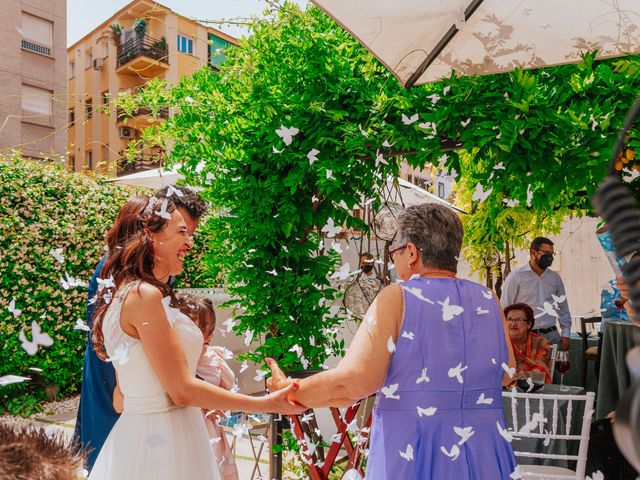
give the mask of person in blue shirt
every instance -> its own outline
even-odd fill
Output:
[[[599,376],[600,358],[605,323],[609,321],[631,321],[625,306],[628,300],[622,296],[615,279],[611,279],[601,291],[601,300],[600,309],[602,320],[600,326],[600,331],[598,345],[598,354],[594,366],[596,378]]]
[[[90,472],[105,441],[119,416],[113,408],[113,394],[116,384],[115,371],[111,363],[103,361],[96,355],[92,341],[91,332],[89,332],[84,357],[80,403],[77,416],[74,434],[74,438],[87,454],[87,468]],[[157,191],[155,196],[159,198],[170,198],[184,217],[189,235],[193,236],[200,219],[208,209],[207,205],[197,193],[186,187],[178,186],[169,186]],[[103,256],[97,266],[89,285],[86,318],[87,325],[92,329],[92,319],[95,301],[99,286],[100,274],[107,256]]]

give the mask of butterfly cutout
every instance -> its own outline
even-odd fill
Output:
[[[299,133],[299,129],[292,127],[287,128],[287,127],[282,126],[274,132],[280,137],[281,137],[286,146],[289,146],[292,142],[293,137]]]
[[[454,444],[449,451],[444,448],[446,447],[442,446],[441,445],[440,449],[443,453],[453,461],[454,461],[459,457],[460,453],[460,449],[458,445]]]
[[[442,306],[443,316],[443,321],[450,321],[456,316],[460,315],[464,311],[463,307],[456,305],[450,305],[450,297],[446,297],[445,302],[436,302]]]
[[[168,205],[168,200],[164,199],[162,203],[161,202],[160,210],[156,210],[155,209],[154,214],[164,219],[169,220],[171,219],[171,214],[167,211]]]
[[[493,188],[491,188],[485,191],[483,188],[482,184],[478,182],[475,187],[474,193],[473,193],[472,197],[472,201],[478,201],[482,203],[483,202],[487,199],[492,192]]]
[[[317,156],[320,152],[320,151],[316,149],[313,149],[308,152],[307,157],[309,161],[310,166],[318,160]]]
[[[428,416],[433,416],[437,412],[437,408],[435,407],[422,408],[419,406],[417,406],[417,412],[419,416],[419,417]]]
[[[493,298],[493,292],[492,292],[489,290],[484,290],[483,289],[482,294],[484,298],[489,300]]]
[[[410,125],[414,123],[419,120],[419,116],[417,113],[409,117],[402,113],[401,118],[404,125]]]
[[[547,315],[552,316],[558,318],[558,314],[555,310],[552,304],[548,302],[544,302],[543,307],[536,307],[540,312],[539,314],[534,317],[534,318],[538,318],[542,316]]]
[[[475,434],[475,432],[471,426],[463,427],[458,427],[454,426],[453,429],[456,434],[461,437],[461,439],[458,443],[459,446],[462,446],[469,438]]]
[[[401,449],[399,452],[400,456],[407,461],[413,461],[414,457],[413,452],[414,452],[413,448],[411,444],[408,444],[404,452]]]
[[[167,189],[167,193],[166,196],[169,197],[175,195],[178,197],[183,197],[184,195],[184,193],[180,190],[170,185],[169,185]]]
[[[464,366],[463,368],[461,363],[459,363],[456,367],[450,368],[448,371],[448,375],[451,379],[455,377],[460,384],[464,383],[463,382],[462,372],[469,368],[467,367],[469,366]]]
[[[19,333],[19,338],[22,348],[30,355],[35,355],[40,347],[38,346],[48,347],[53,344],[52,338],[47,334],[42,332],[40,326],[37,321],[31,321],[32,339],[30,342],[26,337],[24,331],[24,327],[22,327]]]
[[[476,310],[476,314],[478,315],[482,315],[489,314],[490,312],[490,310],[486,309],[482,309],[481,307],[477,307]]]
[[[400,396],[395,394],[398,389],[399,385],[398,383],[387,386],[381,388],[381,392],[385,395],[386,398],[393,399],[400,399]]]
[[[392,337],[391,336],[388,338],[387,345],[387,350],[392,354],[395,352],[396,348],[395,344]]]
[[[414,333],[412,332],[403,331],[401,336],[403,337],[401,338],[406,338],[409,340],[414,340]]]
[[[268,370],[264,370],[256,369],[256,375],[254,378],[255,381],[258,382],[262,381],[269,372]]]
[[[116,346],[113,354],[106,361],[116,363],[119,365],[123,365],[129,361],[129,345],[125,342],[119,342]]]
[[[526,201],[526,205],[529,209],[532,205],[533,195],[532,189],[532,186],[529,184],[527,188],[526,196],[527,195]]]
[[[515,374],[515,370],[517,370],[513,367],[509,367],[508,364],[507,364],[503,362],[501,365],[502,369],[507,373],[510,378],[513,378]]]
[[[477,405],[483,404],[490,405],[493,403],[494,399],[489,397],[486,397],[484,392],[482,393],[481,393],[476,402]]]
[[[51,255],[60,263],[64,263],[65,259],[64,255],[62,254],[63,248],[59,248],[52,250],[48,253]]]
[[[427,375],[427,368],[423,368],[421,374],[421,376],[416,380],[416,384],[425,383],[426,383],[430,382],[430,378]]]
[[[98,288],[97,287],[98,292],[99,292],[106,288],[115,288],[115,284],[114,281],[113,276],[109,276],[111,277],[105,279],[101,278],[97,278]]]
[[[21,315],[22,311],[23,310],[17,309],[15,305],[16,301],[15,297],[13,297],[8,306],[8,311],[16,318]]]
[[[428,298],[424,296],[421,289],[417,287],[407,287],[403,286],[402,288],[416,297],[420,300],[431,304],[434,304],[434,302]]]
[[[332,274],[330,278],[339,280],[343,280],[347,279],[350,275],[350,266],[348,262],[346,262],[337,270]]]
[[[90,331],[90,329],[83,319],[78,318],[74,327],[75,331],[76,330]]]
[[[368,132],[365,131],[359,123],[358,127],[361,134],[365,137],[369,137],[369,136]]]
[[[510,430],[503,428],[498,421],[496,421],[496,425],[499,433],[507,442],[511,443],[515,437],[514,436],[514,432]]]
[[[342,226],[340,225],[336,226],[333,219],[329,217],[326,224],[322,227],[321,232],[327,233],[327,237],[332,238],[334,237],[342,231]]]
[[[471,118],[466,119],[468,120],[462,121],[461,120],[461,124],[465,129],[468,126],[471,120]]]
[[[249,368],[248,362],[245,359],[241,365],[239,372],[241,373],[245,371]]]
[[[18,376],[14,375],[7,375],[3,376],[0,376],[0,386],[4,386],[17,383],[21,383],[26,381],[30,381],[31,379],[27,377]]]

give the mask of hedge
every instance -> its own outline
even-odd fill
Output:
[[[96,265],[104,251],[104,235],[127,198],[145,190],[120,186],[89,174],[75,174],[67,172],[61,163],[42,163],[25,160],[16,155],[0,158],[0,376],[11,374],[33,377],[30,367],[40,368],[44,384],[57,386],[59,396],[79,392],[86,332],[75,328],[77,319],[85,319],[87,286],[64,289],[59,278],[69,276],[88,284]],[[0,411],[27,415],[38,409],[45,396],[43,386],[27,382],[0,387]],[[23,326],[27,339],[32,339],[31,324],[36,319],[43,330],[53,339],[53,345],[40,348],[34,356],[28,355],[21,345],[19,333]],[[202,284],[208,277],[194,260],[203,257],[201,252],[195,252],[182,277],[182,286],[211,286]],[[50,252],[61,247],[65,262],[60,263]],[[9,310],[9,305],[15,297],[15,308],[23,312],[16,317]]]

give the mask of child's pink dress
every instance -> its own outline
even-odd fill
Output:
[[[209,346],[204,349],[197,366],[196,374],[206,382],[230,391],[235,381],[235,375],[223,358],[223,349],[217,347]],[[212,449],[217,461],[221,477],[221,480],[238,480],[238,472],[234,455],[228,442],[225,434],[221,427],[217,424],[216,416],[214,414],[206,416],[207,412],[203,410],[207,430],[211,440]]]

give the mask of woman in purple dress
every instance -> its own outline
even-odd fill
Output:
[[[463,232],[460,220],[451,209],[437,204],[426,204],[407,208],[398,218],[396,240],[390,251],[401,284],[387,286],[373,302],[346,355],[336,368],[299,381],[299,389],[289,397],[307,407],[346,406],[377,392],[365,479],[439,480],[444,479],[509,480],[515,469],[515,461],[504,419],[500,386],[511,382],[509,375],[515,365],[500,305],[493,293],[479,284],[456,278],[457,260],[461,247]],[[271,388],[282,388],[288,381],[273,360],[268,360],[272,369]]]

